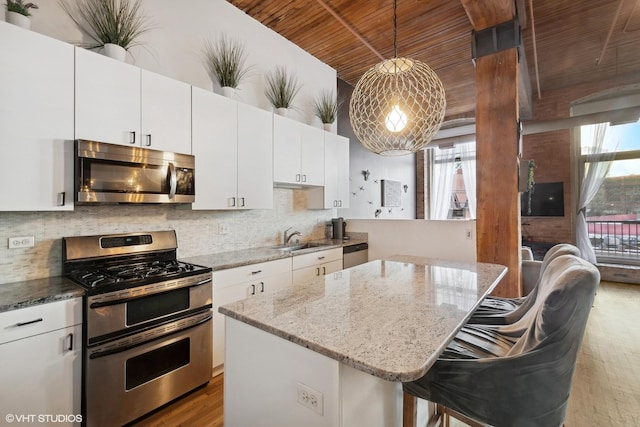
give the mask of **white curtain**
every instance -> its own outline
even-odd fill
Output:
[[[460,151],[461,164],[465,189],[468,202],[469,212],[472,219],[476,219],[476,153],[475,142],[471,142],[467,143],[461,144],[457,146]]]
[[[453,187],[455,152],[455,148],[443,149],[436,148],[434,151],[433,173],[432,174],[433,179],[431,189],[432,194],[430,206],[430,219],[435,220],[447,219],[449,210],[451,205],[451,200]]]
[[[577,245],[581,252],[583,258],[589,262],[596,263],[596,256],[588,235],[588,228],[586,218],[586,208],[596,195],[606,176],[612,163],[611,161],[615,155],[615,150],[607,154],[603,161],[591,162],[585,163],[585,170],[583,180],[581,184],[577,217],[576,224],[576,233]],[[605,135],[608,128],[608,123],[601,123],[594,126],[593,139],[590,152],[589,154],[604,154],[604,145]]]

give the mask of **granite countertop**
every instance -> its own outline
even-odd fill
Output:
[[[346,364],[366,373],[391,381],[412,381],[424,375],[480,302],[498,283],[508,270],[504,266],[482,263],[457,263],[418,257],[399,256],[389,260],[378,260],[356,266],[324,277],[304,286],[294,286],[269,294],[249,298],[220,307],[219,312]]]
[[[0,284],[0,313],[51,302],[84,296],[85,289],[63,276],[29,280],[4,284]]]
[[[0,284],[0,313],[3,312],[55,301],[84,296],[85,289],[63,276],[54,277],[21,281],[4,284]],[[290,258],[293,254],[273,248],[257,248],[219,253],[186,258],[181,261],[210,267],[215,271],[285,258]],[[366,239],[355,239],[344,241],[330,240],[317,240],[312,242],[321,246],[296,251],[297,255],[343,246],[366,242]]]
[[[293,253],[280,250],[276,247],[266,247],[216,253],[183,258],[179,260],[189,263],[210,267],[214,271],[227,269],[276,260],[334,248],[343,247],[367,242],[367,239],[353,238],[348,240],[322,239],[309,242],[319,246],[298,250]]]

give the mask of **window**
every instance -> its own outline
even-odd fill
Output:
[[[599,261],[637,264],[640,260],[640,247],[638,243],[640,232],[640,122],[609,126],[604,136],[603,149],[604,154],[594,154],[593,142],[595,125],[582,126],[580,130],[582,162],[582,170],[586,171],[600,163],[610,161],[610,167],[604,171],[602,182],[594,196],[585,209],[589,239]]]
[[[475,142],[455,145],[455,147],[441,149],[437,148],[432,149],[429,181],[430,187],[430,219],[470,219],[475,218],[475,205],[476,201],[475,194],[476,177],[475,156]]]

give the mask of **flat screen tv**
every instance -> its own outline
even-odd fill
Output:
[[[529,192],[525,192],[521,193],[521,216],[564,216],[564,211],[563,182],[554,182],[552,183],[538,183],[534,184],[534,188],[531,196],[531,205],[529,210]]]

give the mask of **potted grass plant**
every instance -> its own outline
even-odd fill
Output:
[[[31,2],[27,3],[24,3],[23,0],[7,0],[6,4],[6,21],[10,23],[21,27],[26,29],[30,29],[31,23],[29,16],[31,16],[30,9],[38,9],[37,5]]]
[[[316,98],[314,102],[314,113],[322,122],[325,130],[330,131],[332,123],[334,123],[337,117],[338,109],[338,102],[332,91],[322,90]]]
[[[105,55],[124,61],[126,52],[132,47],[140,44],[139,37],[151,29],[147,24],[147,18],[141,14],[141,0],[59,0],[59,4],[74,22],[95,43],[89,44],[90,49],[102,48]]]
[[[293,74],[289,74],[285,67],[276,67],[276,69],[266,75],[267,86],[265,90],[265,95],[278,114],[284,116],[288,116],[288,110],[293,107],[293,101],[300,89],[297,79]]]
[[[232,97],[238,87],[251,68],[245,65],[246,59],[244,44],[237,40],[229,39],[226,35],[222,34],[215,42],[205,41],[203,51],[205,64],[211,78],[217,82],[220,86],[223,94],[228,97]]]

